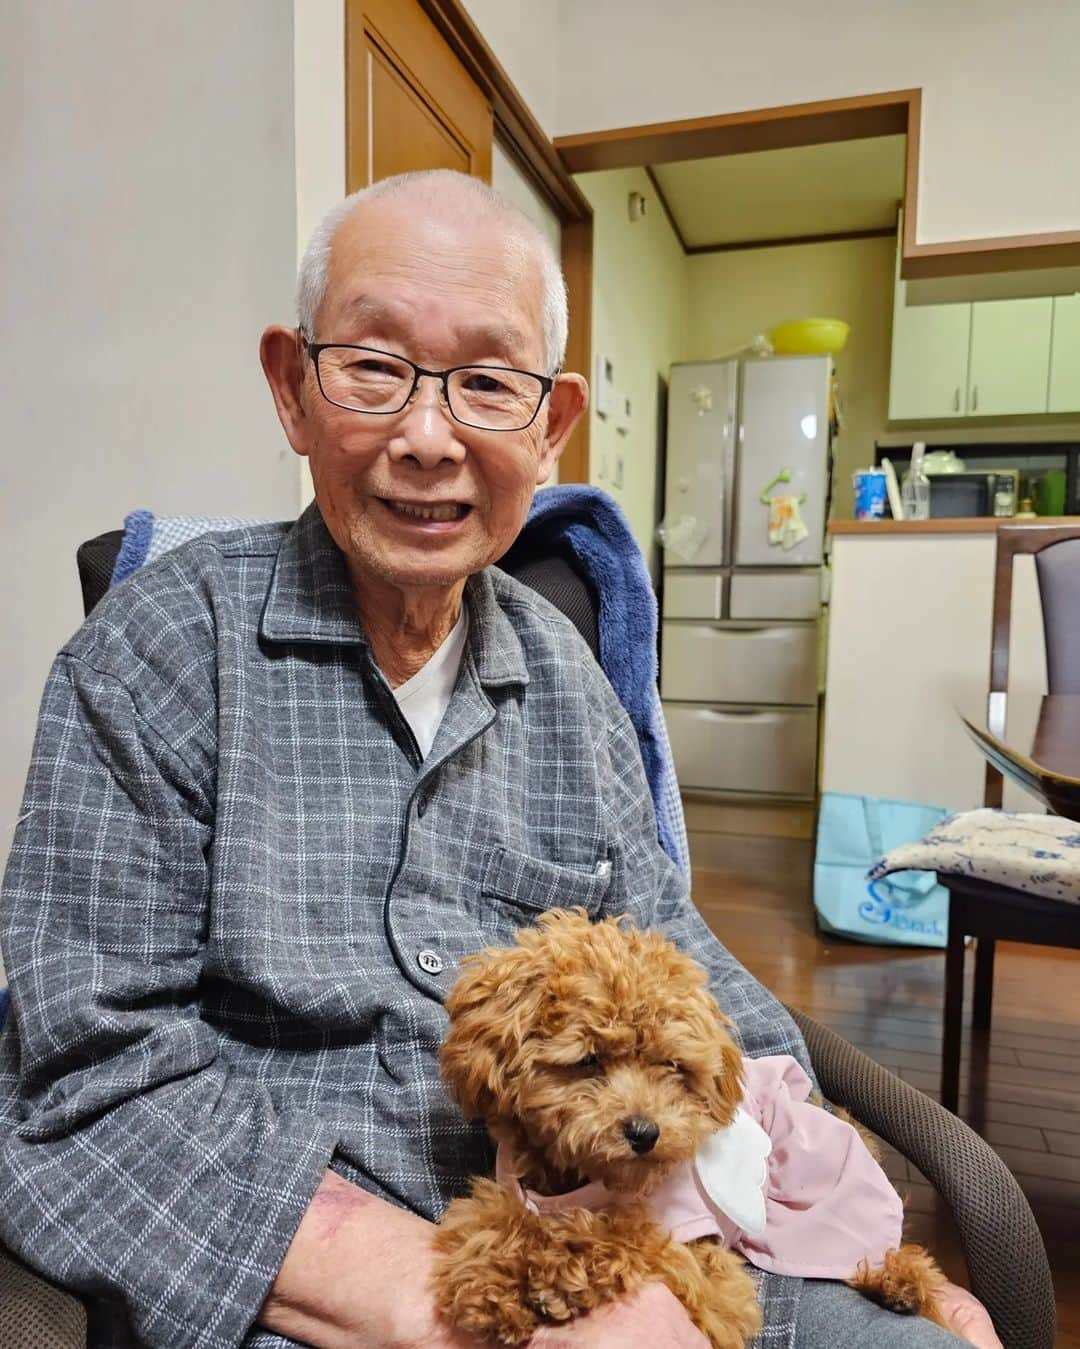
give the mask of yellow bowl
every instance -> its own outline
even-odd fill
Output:
[[[774,328],[768,336],[777,354],[833,354],[840,351],[845,345],[850,329],[848,324],[840,320],[815,318],[786,322]]]

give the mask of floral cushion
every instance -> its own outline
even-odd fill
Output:
[[[979,809],[950,816],[918,842],[901,845],[889,851],[867,874],[873,881],[893,872],[905,870],[935,871],[940,874],[969,876],[1051,899],[1080,904],[1080,823],[1054,816]]]

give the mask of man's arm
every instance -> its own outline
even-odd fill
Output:
[[[266,1328],[319,1349],[395,1349],[399,1346],[428,1346],[432,1349],[480,1349],[479,1342],[437,1321],[429,1285],[433,1256],[431,1245],[433,1225],[372,1195],[327,1170],[293,1238],[258,1318]]]
[[[141,1341],[168,1349],[234,1349],[249,1329],[332,1154],[335,1140],[317,1117],[298,1110],[280,1112],[262,1083],[237,1073],[220,1052],[219,1032],[201,1016],[200,988],[206,956],[214,784],[146,722],[121,681],[71,656],[59,658],[46,687],[28,782],[3,891],[3,954],[12,994],[12,1013],[0,1043],[0,1240],[68,1288],[110,1300],[117,1325],[130,1324]]]
[[[299,1227],[258,1319],[267,1329],[321,1349],[482,1349],[479,1341],[454,1331],[435,1316],[430,1288],[433,1226],[327,1172]],[[707,1341],[694,1329],[681,1305],[665,1287],[653,1284],[568,1326],[544,1328],[533,1337],[528,1349],[655,1349],[658,1344],[674,1349],[707,1349]]]

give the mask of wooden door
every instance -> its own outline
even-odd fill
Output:
[[[1047,398],[1053,301],[1048,297],[981,302],[973,305],[968,413],[979,416],[1042,413],[1047,410]]]
[[[435,168],[450,168],[490,181],[493,132],[492,106],[415,0],[346,0],[346,130],[347,186],[350,192],[396,173]]]
[[[1058,296],[1053,299],[1052,350],[1048,412],[1080,412],[1080,294],[1071,296]]]

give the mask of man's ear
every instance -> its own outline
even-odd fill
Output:
[[[308,422],[302,393],[304,377],[304,355],[298,330],[272,324],[263,333],[260,344],[260,358],[263,370],[273,396],[279,419],[291,446],[298,455],[306,456],[308,452]]]
[[[538,486],[546,482],[565,447],[571,433],[588,406],[589,392],[587,382],[581,374],[568,373],[557,376],[548,400],[547,420],[536,481]]]

